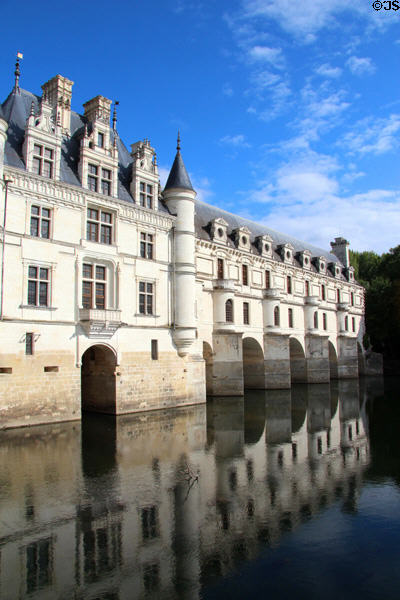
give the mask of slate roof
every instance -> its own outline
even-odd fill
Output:
[[[309,250],[313,257],[317,257],[324,256],[328,262],[335,262],[340,263],[339,259],[333,254],[325,250],[276,231],[265,226],[233,214],[216,207],[197,200],[195,202],[195,219],[196,237],[206,240],[211,241],[210,229],[210,222],[216,218],[223,218],[228,224],[228,245],[234,249],[235,245],[232,234],[232,231],[240,227],[247,227],[251,233],[251,240],[252,244],[251,251],[254,254],[259,255],[259,250],[254,246],[256,236],[269,235],[272,239],[272,244],[274,249],[273,256],[277,261],[282,262],[280,255],[276,251],[277,246],[282,244],[289,243],[294,247],[293,254],[305,250]],[[311,268],[315,271],[315,267]]]
[[[164,189],[178,188],[183,189],[193,190],[194,191],[188,174],[185,167],[180,151],[178,150],[172,167],[167,181]]]
[[[277,244],[291,243],[294,248],[294,255],[299,251],[306,249],[310,251],[313,257],[324,256],[330,262],[340,262],[335,255],[327,251],[273,230],[261,225],[195,199],[195,222],[196,234],[198,238],[211,241],[210,230],[210,222],[217,217],[222,217],[228,224],[228,246],[235,247],[232,234],[233,230],[244,225],[251,231],[252,253],[259,254],[254,244],[256,236],[269,234],[273,241],[274,250],[273,256],[278,262],[282,260],[276,249]],[[37,113],[42,99],[28,91],[20,89],[17,93],[14,89],[0,107],[0,116],[3,111],[3,117],[8,123],[8,137],[5,148],[4,161],[6,165],[18,168],[25,169],[22,150],[24,138],[26,120],[30,113],[32,102]],[[87,118],[71,110],[71,137],[63,137],[61,153],[60,178],[63,182],[81,187],[78,172],[80,141]],[[116,139],[119,156],[118,191],[118,199],[130,203],[135,202],[130,193],[130,188],[132,164],[132,157],[120,138],[117,132],[110,128],[111,144]],[[192,184],[184,164],[180,151],[178,150],[166,184],[165,189],[176,188],[183,188],[193,190]],[[159,211],[169,213],[168,209],[163,202],[159,202]]]

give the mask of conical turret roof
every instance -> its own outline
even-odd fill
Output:
[[[193,187],[186,169],[180,152],[180,138],[178,133],[177,153],[173,164],[166,184],[164,189],[178,188],[191,190],[195,191]]]

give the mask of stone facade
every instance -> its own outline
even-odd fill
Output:
[[[364,289],[356,283],[348,258],[348,241],[337,237],[329,253],[198,201],[185,168],[179,147],[165,188],[161,191],[155,150],[147,139],[132,144],[130,153],[119,137],[110,100],[99,95],[85,103],[83,116],[71,110],[73,82],[58,75],[43,85],[42,98],[19,88],[18,82],[0,109],[0,155],[2,243],[2,270],[0,296],[0,428],[80,418],[82,409],[117,414],[205,402],[206,392],[213,395],[242,395],[244,388],[288,389],[292,382],[323,383],[332,378],[355,378],[364,363],[362,349]]]

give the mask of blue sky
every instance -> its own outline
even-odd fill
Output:
[[[399,10],[374,10],[370,0],[197,0],[114,1],[35,2],[3,0],[0,62],[2,71],[0,95],[3,101],[12,87],[16,51],[24,52],[20,86],[40,95],[42,83],[59,73],[74,80],[72,108],[81,113],[83,103],[98,94],[120,101],[117,130],[127,146],[147,136],[157,151],[163,181],[174,159],[177,128],[181,130],[183,158],[201,199],[324,248],[339,234],[350,240],[352,249],[383,252],[400,243],[400,173],[399,166],[400,107],[399,64],[400,55]]]

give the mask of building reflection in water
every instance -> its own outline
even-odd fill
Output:
[[[369,455],[366,398],[382,392],[381,387],[372,391],[352,380],[326,385],[298,385],[287,391],[250,391],[245,399],[229,398],[212,399],[204,406],[120,417],[85,416],[82,424],[70,423],[1,432],[0,443],[0,595],[1,599],[30,598],[134,599],[145,598],[199,598],[201,586],[236,569],[239,564],[256,557],[266,545],[277,545],[284,534],[294,529],[340,498],[343,511],[355,512]]]

